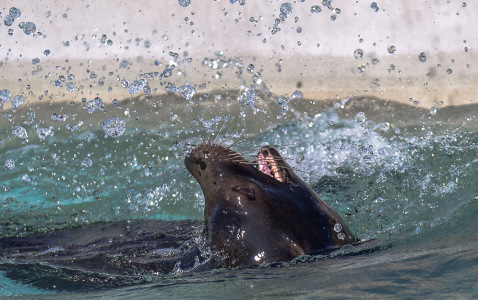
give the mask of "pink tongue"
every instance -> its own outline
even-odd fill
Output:
[[[257,158],[258,166],[258,170],[262,172],[267,175],[271,176],[272,177],[270,168],[267,165],[267,163],[263,154],[261,153],[259,153]]]

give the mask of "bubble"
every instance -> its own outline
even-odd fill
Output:
[[[390,45],[387,49],[388,53],[392,54],[395,53],[396,49],[397,48],[393,45]]]
[[[342,225],[340,223],[336,223],[334,226],[334,231],[337,232],[337,233],[342,231]]]
[[[341,232],[337,234],[338,239],[343,240],[345,239],[345,234]]]
[[[28,135],[26,129],[21,126],[14,126],[12,132],[13,135],[19,138],[23,139],[23,141],[22,143],[28,142]]]
[[[419,58],[420,62],[426,62],[426,54],[423,52],[422,51],[419,55]]]
[[[5,169],[9,170],[13,170],[15,167],[15,163],[13,159],[7,159],[4,164]]]
[[[2,102],[6,102],[10,101],[11,97],[11,94],[9,90],[5,89],[0,91],[0,101]]]
[[[379,59],[377,58],[373,58],[371,61],[373,65],[375,65],[379,63]]]
[[[91,159],[87,158],[85,158],[82,163],[82,165],[84,165],[86,167],[90,167],[92,166],[92,162]]]
[[[191,100],[196,93],[196,91],[192,86],[185,84],[180,87],[179,87],[178,91],[182,97],[188,100]]]
[[[35,65],[40,63],[40,59],[39,58],[35,58],[33,59],[32,60],[32,64]]]
[[[447,73],[450,74],[452,74],[452,69],[447,69]]]
[[[23,30],[25,34],[30,35],[30,34],[35,32],[36,30],[36,25],[34,23],[30,22],[25,22],[23,26]]]
[[[366,116],[364,112],[358,112],[355,117],[355,121],[361,123],[365,122],[366,120]]]
[[[363,57],[364,53],[362,49],[356,49],[354,52],[354,57],[357,59],[361,59]]]
[[[363,64],[362,64],[358,66],[357,69],[357,73],[361,73],[365,72],[366,68],[367,67]]]
[[[43,52],[45,56],[48,56],[50,54],[50,50],[46,49],[47,50],[43,50],[45,51]]]
[[[18,95],[17,95],[13,97],[11,105],[12,109],[15,109],[22,105],[24,101],[24,98]]]
[[[4,19],[4,23],[6,26],[10,26],[13,25],[14,21],[14,17],[9,14],[10,15],[6,15]]]
[[[303,95],[301,91],[297,90],[291,95],[291,100],[298,100],[302,99]]]
[[[190,0],[179,0],[179,2],[180,6],[185,7],[189,6],[190,4]]]
[[[311,12],[314,13],[320,13],[322,10],[320,6],[316,5],[311,7]]]
[[[125,128],[125,121],[120,118],[115,116],[108,119],[103,122],[103,129],[106,134],[111,137],[115,138],[120,136],[124,134]]]
[[[372,2],[371,4],[371,8],[376,12],[380,11],[379,10],[379,8],[376,2]]]
[[[430,112],[431,115],[434,116],[435,116],[437,112],[437,108],[435,107],[431,107]]]

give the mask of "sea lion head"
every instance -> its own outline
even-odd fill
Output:
[[[289,260],[297,256],[344,245],[356,241],[342,220],[292,169],[274,148],[265,146],[258,150],[256,162],[249,162],[238,153],[226,147],[210,143],[203,143],[196,146],[185,158],[185,164],[187,169],[199,183],[204,194],[205,200],[204,218],[206,235],[211,247],[222,255],[225,266],[241,266]]]

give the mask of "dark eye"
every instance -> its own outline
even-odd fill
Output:
[[[207,166],[205,162],[203,161],[201,161],[199,165],[201,169],[201,170],[205,170]]]
[[[252,189],[248,187],[244,187],[240,186],[242,187],[236,187],[233,189],[247,196],[249,200],[256,200]]]

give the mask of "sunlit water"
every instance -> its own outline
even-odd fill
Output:
[[[245,91],[239,94],[235,91],[196,96],[190,101],[172,94],[162,97],[145,97],[122,103],[102,105],[92,111],[90,103],[76,103],[71,107],[39,105],[10,115],[4,111],[0,120],[1,205],[0,216],[0,237],[19,236],[105,221],[110,222],[133,219],[202,219],[204,200],[199,186],[184,168],[182,160],[190,145],[207,140],[229,144],[240,141],[234,149],[252,160],[259,147],[266,144],[275,146],[297,171],[344,219],[356,236],[364,240],[375,239],[391,247],[367,254],[326,257],[303,257],[282,266],[170,274],[165,277],[152,275],[148,283],[135,284],[126,279],[115,284],[88,284],[88,274],[33,264],[17,265],[4,261],[0,265],[0,295],[48,295],[52,297],[81,297],[149,298],[196,297],[213,298],[294,297],[323,296],[341,298],[433,295],[439,298],[477,296],[478,262],[478,155],[478,132],[477,107],[445,108],[431,111],[370,99],[348,99],[333,102],[315,103],[302,99],[291,101],[286,105],[264,93]],[[108,274],[96,275],[108,280]]]

